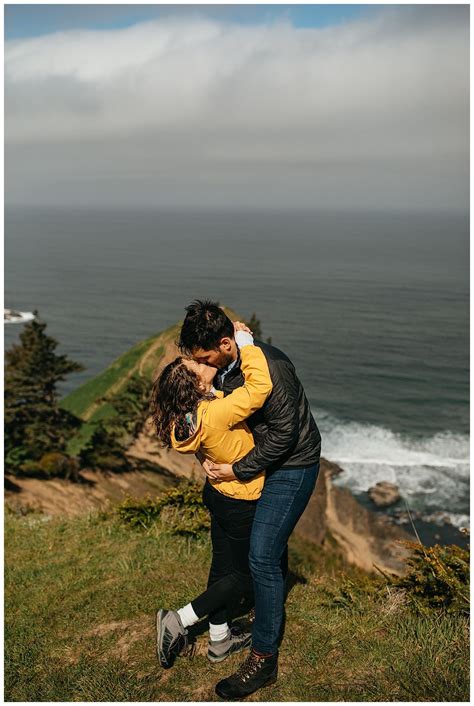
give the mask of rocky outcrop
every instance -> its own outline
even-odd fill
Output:
[[[387,507],[396,503],[401,498],[398,486],[387,481],[382,481],[369,488],[368,495],[377,507]]]
[[[306,539],[324,546],[329,534],[334,538],[348,561],[369,572],[376,572],[378,567],[382,570],[400,574],[406,569],[405,560],[409,553],[408,549],[398,542],[402,540],[414,539],[397,525],[393,524],[387,516],[378,515],[363,507],[346,488],[340,488],[333,485],[331,478],[334,474],[333,464],[322,458],[320,472],[315,490],[311,499],[295,530]]]

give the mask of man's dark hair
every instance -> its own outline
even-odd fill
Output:
[[[181,331],[178,346],[183,353],[190,354],[195,350],[199,348],[205,350],[216,350],[219,348],[220,340],[224,337],[234,338],[234,325],[217,303],[206,300],[196,300],[186,308],[186,316]]]

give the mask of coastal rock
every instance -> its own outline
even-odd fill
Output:
[[[412,509],[411,508],[410,512],[403,510],[397,510],[393,512],[392,517],[394,521],[400,524],[407,524],[416,519],[422,519],[422,512]]]
[[[388,517],[379,515],[363,507],[347,488],[340,488],[333,485],[331,478],[331,463],[321,458],[321,467],[315,490],[295,530],[307,540],[325,546],[329,534],[335,539],[346,559],[369,573],[377,573],[377,567],[385,571],[401,574],[406,570],[405,560],[411,552],[399,540],[414,540],[412,536],[390,521]]]
[[[396,503],[401,498],[398,487],[397,485],[386,481],[382,481],[377,483],[368,490],[368,495],[377,507],[387,507]]]

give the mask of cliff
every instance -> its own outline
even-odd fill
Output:
[[[142,431],[129,447],[127,453],[137,470],[132,472],[110,473],[89,470],[81,471],[82,483],[74,484],[62,479],[42,480],[28,478],[12,480],[4,495],[12,505],[40,508],[49,514],[77,515],[119,501],[128,494],[142,497],[147,494],[154,494],[175,483],[180,476],[202,482],[204,475],[194,456],[185,456],[159,446],[149,419]],[[413,539],[398,526],[391,523],[388,517],[373,513],[360,505],[348,490],[334,486],[331,477],[341,469],[322,458],[321,470],[315,491],[296,529],[297,533],[305,539],[323,547],[334,540],[340,552],[352,563],[367,571],[376,571],[375,566],[398,573],[404,570],[403,560],[408,552],[396,540]],[[179,323],[137,344],[111,364],[104,372],[81,386],[62,401],[62,406],[82,418],[85,424],[70,445],[70,452],[77,453],[94,431],[94,423],[115,413],[106,398],[123,390],[132,375],[137,374],[152,382],[163,367],[178,354],[175,343],[179,333]],[[238,318],[234,311],[225,309],[232,318]]]

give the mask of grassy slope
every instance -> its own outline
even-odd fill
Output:
[[[158,606],[178,608],[205,587],[210,551],[208,542],[168,536],[159,524],[144,532],[120,526],[114,518],[93,514],[73,520],[42,520],[40,515],[6,516],[5,621],[5,698],[9,701],[215,701],[214,683],[235,669],[242,659],[238,654],[219,665],[211,665],[204,656],[206,633],[199,638],[198,653],[193,659],[180,658],[172,669],[164,672],[155,659],[154,612]],[[277,684],[254,694],[252,701],[468,701],[468,652],[467,621],[457,616],[418,617],[388,594],[385,605],[376,602],[367,590],[354,591],[355,602],[346,606],[327,603],[326,588],[341,584],[341,572],[364,584],[363,573],[344,565],[334,553],[325,552],[296,538],[291,543],[290,567],[306,581],[294,584],[287,601],[287,625],[280,658],[280,677]]]
[[[178,323],[162,332],[138,343],[111,363],[109,367],[97,376],[85,383],[61,400],[61,406],[83,419],[87,423],[82,426],[79,432],[68,444],[68,451],[73,455],[77,454],[91,436],[94,430],[94,422],[105,419],[114,414],[114,408],[102,398],[108,395],[119,393],[125,386],[129,378],[135,373],[152,381],[153,374],[159,363],[166,346],[176,341],[179,335],[180,324]],[[233,319],[239,318],[233,310],[224,307],[227,314]]]
[[[107,418],[115,413],[113,407],[107,402],[100,399],[107,395],[119,393],[133,374],[145,375],[151,380],[152,374],[163,353],[164,346],[177,332],[177,327],[173,327],[163,333],[145,340],[137,344],[131,349],[117,359],[104,371],[72,392],[61,401],[61,406],[79,416],[86,422],[76,436],[72,438],[68,445],[68,452],[76,455],[91,436],[94,430],[94,422]]]
[[[107,369],[72,392],[61,401],[62,406],[83,419],[86,423],[82,427],[78,435],[72,439],[69,445],[69,451],[76,454],[89,438],[94,430],[94,422],[108,417],[114,413],[113,407],[101,398],[108,395],[119,393],[125,386],[128,380],[134,373],[147,377],[151,381],[153,372],[156,368],[163,353],[164,347],[168,342],[175,340],[178,332],[178,326],[174,326],[162,333],[140,342],[113,362]]]

